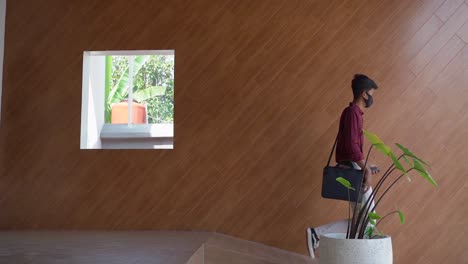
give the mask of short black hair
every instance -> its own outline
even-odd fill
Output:
[[[354,99],[358,98],[362,93],[364,91],[369,91],[372,89],[378,89],[378,87],[376,83],[371,79],[367,76],[362,74],[356,74],[355,73],[354,78],[352,81],[352,87]]]

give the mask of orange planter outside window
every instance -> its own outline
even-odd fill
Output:
[[[128,122],[128,103],[129,102],[126,101],[118,103],[112,105],[111,114],[111,123],[114,124],[127,124]],[[146,124],[147,122],[146,111],[146,106],[136,102],[133,102],[132,105],[133,120],[132,124]]]

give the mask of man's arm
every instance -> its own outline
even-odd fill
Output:
[[[372,172],[369,165],[365,163],[364,155],[361,150],[360,141],[360,134],[362,133],[358,125],[358,117],[356,113],[349,113],[349,118],[351,119],[347,122],[348,126],[344,129],[346,129],[346,133],[349,133],[349,142],[347,142],[347,147],[351,153],[351,160],[358,164],[361,169],[364,170],[364,192],[366,192],[371,185],[372,177]]]
[[[362,152],[360,144],[360,139],[362,131],[359,127],[358,123],[359,117],[356,113],[352,112],[348,112],[346,118],[344,129],[346,134],[347,141],[346,139],[345,145],[347,152],[351,154],[351,161],[358,163],[361,168],[364,168],[364,163],[362,163],[364,160],[364,155]]]
[[[358,160],[360,161],[355,161],[359,166],[362,170],[363,169],[366,167],[366,168],[370,166],[366,165],[368,166],[365,166],[365,160]]]

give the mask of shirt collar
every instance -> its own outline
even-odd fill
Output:
[[[350,102],[349,106],[352,107],[353,107],[357,108],[359,113],[362,115],[364,114],[364,113],[358,105],[353,102]]]

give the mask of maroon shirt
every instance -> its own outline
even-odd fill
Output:
[[[364,160],[363,147],[363,113],[359,106],[351,102],[348,107],[343,110],[340,120],[340,124],[339,128],[338,139],[336,149],[336,162],[347,161],[359,161]]]

